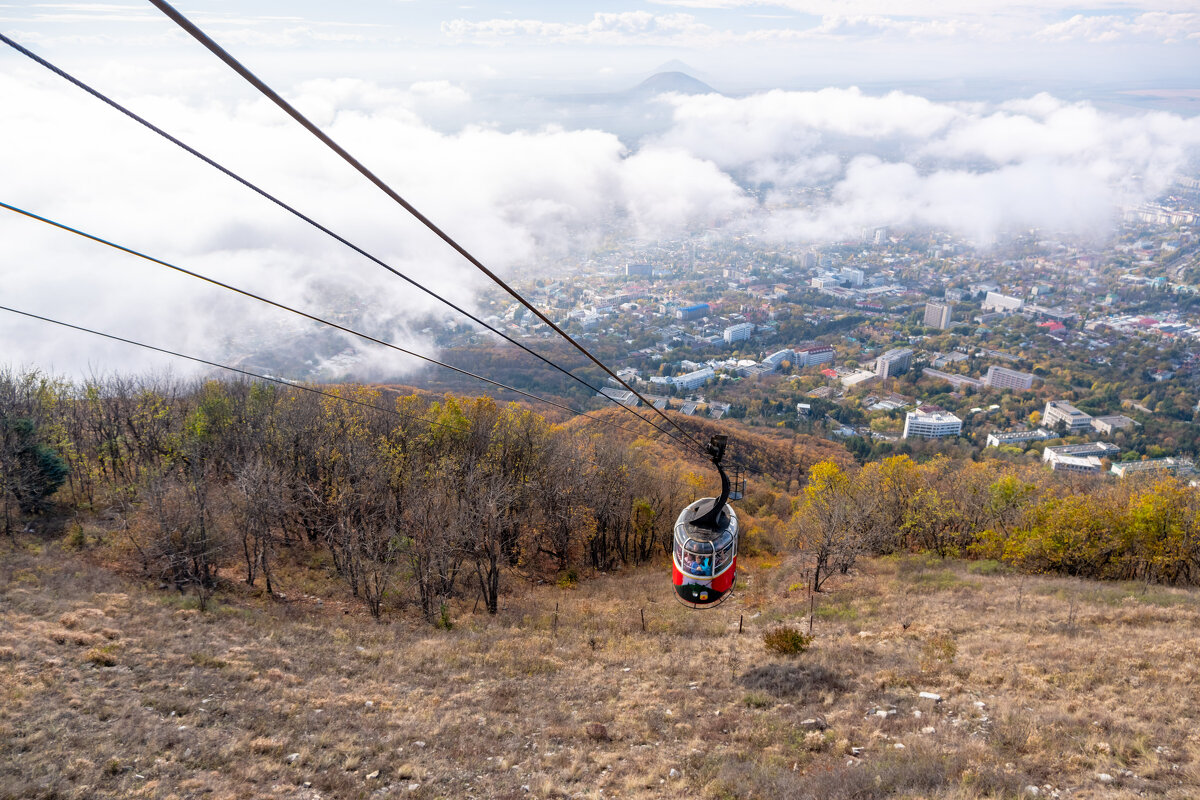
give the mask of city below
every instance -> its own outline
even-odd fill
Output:
[[[1195,226],[1200,209],[1200,182],[1184,178],[1156,203],[1128,208],[1110,241],[1097,243],[1030,229],[984,247],[940,232],[907,232],[883,226],[863,231],[857,240],[810,247],[785,247],[710,231],[670,242],[629,243],[561,262],[516,287],[576,338],[621,368],[620,377],[649,403],[690,415],[738,418],[750,425],[788,428],[840,440],[862,461],[894,453],[990,454],[1008,458],[1042,459],[1052,469],[1125,475],[1155,469],[1190,475],[1200,436],[1200,239]],[[421,334],[435,341],[450,364],[524,355],[497,345],[484,331],[431,319]],[[551,342],[552,331],[503,295],[482,298],[483,320],[533,347]],[[527,365],[514,381],[518,388],[547,392],[599,409],[610,402],[584,395]],[[306,360],[314,379],[342,369],[352,374],[363,353],[349,349]],[[406,375],[401,382],[438,390],[477,390],[444,377]],[[611,379],[602,391],[620,404],[639,405],[643,401]],[[259,354],[243,360],[275,363]]]

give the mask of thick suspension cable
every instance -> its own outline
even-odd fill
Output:
[[[568,405],[530,393],[386,341],[251,292],[156,258],[97,236],[0,201],[0,207],[68,232],[229,291],[233,292],[371,342],[513,393],[631,433],[637,433],[613,422],[597,417]]]
[[[606,373],[686,437],[703,454],[706,448],[684,428],[651,403],[647,399],[506,282],[417,209],[337,143],[182,14],[164,0],[148,0],[158,9],[311,133],[453,249]]]
[[[573,380],[629,412],[665,435],[678,439],[678,435],[664,428],[608,395],[592,384],[481,319],[475,315],[405,274],[283,201],[162,129],[54,64],[0,33],[0,41],[87,93],[138,123],[291,214],[459,313],[562,373]]]

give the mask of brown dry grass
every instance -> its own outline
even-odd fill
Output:
[[[1200,796],[1200,677],[1200,596],[1179,590],[978,573],[981,566],[908,559],[874,561],[818,599],[813,647],[796,658],[768,655],[761,633],[783,624],[800,624],[808,608],[798,565],[763,561],[746,566],[739,595],[716,611],[692,612],[673,602],[664,573],[647,571],[595,578],[571,590],[545,586],[505,597],[495,619],[457,607],[452,632],[398,619],[380,625],[347,603],[276,603],[247,594],[226,595],[202,615],[184,598],[123,579],[54,543],[0,544],[0,797],[298,798],[413,797],[977,798],[1022,796],[1034,785],[1042,797]],[[940,694],[941,702],[919,698],[921,690]]]

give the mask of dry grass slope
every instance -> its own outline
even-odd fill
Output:
[[[56,544],[25,540],[0,552],[0,798],[463,797],[968,798],[1037,796],[1186,798],[1200,796],[1200,676],[1200,597],[1192,591],[1011,576],[982,566],[908,559],[874,561],[818,599],[812,648],[795,658],[768,654],[762,632],[803,621],[808,607],[798,566],[776,560],[748,564],[738,596],[717,611],[691,612],[673,602],[664,573],[647,571],[586,581],[577,588],[541,587],[507,598],[494,619],[456,607],[453,631],[396,621],[379,625],[347,603],[273,602],[246,594],[226,596],[204,615],[178,596],[125,580]]]

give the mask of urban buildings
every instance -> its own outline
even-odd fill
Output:
[[[834,351],[832,347],[828,345],[813,345],[795,349],[795,367],[800,368],[830,362],[834,360]]]
[[[925,326],[939,329],[945,329],[949,326],[952,319],[953,305],[948,303],[930,302],[925,306],[924,323]]]
[[[907,372],[911,366],[913,351],[908,348],[898,348],[890,350],[879,356],[876,362],[876,374],[882,378],[893,377]]]
[[[923,406],[914,411],[907,412],[903,434],[903,438],[940,438],[960,435],[962,427],[962,420],[953,414],[933,407]]]
[[[966,386],[977,388],[983,388],[983,383],[976,379],[961,375],[949,373],[927,367],[922,369],[921,375],[947,381],[958,389]]]
[[[729,345],[749,339],[753,332],[755,326],[751,323],[739,323],[724,329],[723,334],[723,339],[725,343]]]
[[[1042,424],[1049,428],[1053,428],[1060,423],[1064,424],[1068,433],[1080,433],[1091,428],[1092,417],[1076,408],[1070,404],[1062,401],[1048,401],[1043,412]]]
[[[763,359],[762,364],[771,368],[771,370],[779,370],[784,362],[795,364],[795,354],[793,350],[788,349],[784,349],[774,352]]]
[[[626,265],[626,277],[636,277],[649,278],[653,276],[653,267],[649,264],[636,264],[630,263]]]
[[[1188,459],[1166,457],[1165,458],[1113,463],[1110,472],[1122,478],[1153,472],[1164,472],[1189,475],[1195,471],[1195,463]]]
[[[1099,433],[1107,435],[1111,435],[1114,431],[1131,427],[1137,422],[1130,417],[1118,414],[1116,415],[1111,415],[1096,417],[1091,420],[1091,427]]]
[[[689,391],[698,388],[714,378],[715,376],[714,370],[710,367],[705,367],[671,379],[671,382],[676,388]]]
[[[843,281],[847,281],[851,286],[860,287],[864,284],[865,275],[863,271],[859,269],[850,267],[842,267],[839,272],[839,276]]]
[[[1043,452],[1043,462],[1048,464],[1052,470],[1088,473],[1099,473],[1103,469],[1102,459],[1107,458],[1111,460],[1119,453],[1120,448],[1109,443],[1096,442],[1084,444],[1047,447]]]
[[[640,401],[633,392],[627,390],[607,387],[602,387],[599,392],[600,395],[606,396],[620,404],[627,407],[634,408],[640,406]]]
[[[985,445],[989,447],[995,446],[1023,444],[1034,441],[1042,441],[1053,438],[1053,434],[1045,429],[1039,429],[1034,431],[1015,431],[1005,432],[997,431],[988,435]]]
[[[1020,310],[1024,304],[1023,300],[1017,298],[1004,295],[994,291],[988,291],[981,307],[984,312],[992,311],[1001,313],[1008,312],[1014,312]]]
[[[679,308],[676,310],[675,315],[678,320],[689,321],[699,319],[709,315],[711,308],[707,302]]]
[[[1031,390],[1034,379],[1034,375],[992,365],[989,369],[983,382],[986,387],[998,389],[1011,389],[1021,391]]]

